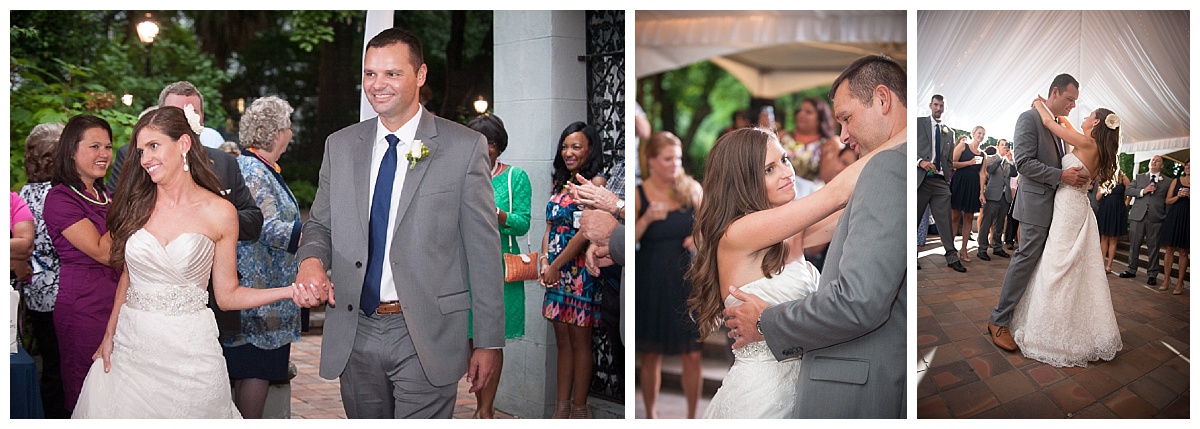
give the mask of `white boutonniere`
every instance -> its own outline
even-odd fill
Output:
[[[183,111],[191,129],[197,136],[203,132],[203,125],[200,120],[200,116],[193,105],[189,104],[184,106]]]
[[[942,133],[945,134],[949,134],[949,127],[941,124],[938,125],[938,126]]]
[[[415,167],[416,163],[429,155],[430,151],[420,140],[414,140],[409,150],[405,155],[405,156],[409,163],[409,169],[411,170]]]

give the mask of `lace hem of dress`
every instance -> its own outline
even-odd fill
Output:
[[[206,309],[208,297],[206,291],[195,286],[166,286],[162,288],[146,291],[141,287],[132,287],[127,290],[126,304],[135,309],[166,314],[186,314]]]
[[[1119,337],[1114,344],[1100,345],[1096,346],[1086,353],[1074,356],[1067,356],[1055,355],[1051,353],[1044,353],[1037,351],[1028,351],[1022,347],[1021,352],[1027,358],[1031,359],[1056,367],[1077,367],[1086,368],[1089,362],[1098,361],[1110,361],[1115,357],[1116,353],[1122,349],[1122,344]]]

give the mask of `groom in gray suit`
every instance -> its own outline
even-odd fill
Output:
[[[898,215],[906,205],[905,185],[910,165],[906,160],[906,72],[897,62],[883,56],[868,56],[855,61],[833,82],[834,115],[842,125],[842,139],[849,144],[857,144],[864,154],[878,151],[863,169],[854,191],[837,224],[817,290],[805,298],[768,307],[762,299],[731,287],[731,293],[746,304],[724,310],[735,348],[764,339],[777,360],[802,357],[796,411],[799,418],[904,418],[906,414],[907,333],[906,326],[906,216]]]
[[[473,393],[483,388],[499,364],[499,348],[504,345],[501,259],[497,254],[500,244],[489,172],[486,140],[481,134],[425,111],[417,100],[427,72],[418,38],[399,28],[386,29],[368,42],[363,67],[362,88],[378,117],[341,129],[328,137],[319,176],[318,189],[296,258],[301,261],[296,282],[330,294],[320,359],[320,376],[328,379],[339,378],[347,418],[451,418],[455,401],[457,381],[466,373]],[[467,346],[468,310],[474,313],[474,351]],[[332,269],[332,285],[325,270]]]
[[[1129,228],[1130,252],[1126,270],[1118,276],[1125,279],[1135,277],[1140,256],[1141,245],[1145,242],[1149,258],[1147,285],[1156,285],[1156,278],[1161,269],[1159,253],[1159,232],[1166,212],[1165,199],[1170,183],[1169,178],[1162,175],[1161,168],[1163,163],[1161,156],[1154,155],[1149,163],[1149,172],[1137,175],[1126,188],[1126,196],[1134,198],[1129,214]]]
[[[993,342],[1002,349],[1016,352],[1017,346],[1008,327],[1017,303],[1021,298],[1042,255],[1052,219],[1055,193],[1060,184],[1083,186],[1091,180],[1081,166],[1063,170],[1060,162],[1067,148],[1044,126],[1037,110],[1032,108],[1018,116],[1013,142],[1017,169],[1021,177],[1012,217],[1019,222],[1021,240],[1006,272],[997,306],[993,310],[987,327]],[[1074,107],[1079,94],[1079,82],[1069,74],[1060,74],[1053,79],[1046,101],[1047,107],[1055,117],[1066,116]]]

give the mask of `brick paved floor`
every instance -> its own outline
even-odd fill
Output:
[[[1057,368],[1024,358],[1019,352],[1008,353],[991,344],[985,325],[998,298],[1009,259],[992,256],[992,261],[982,261],[975,257],[977,242],[968,242],[972,262],[963,263],[969,272],[960,274],[946,267],[941,245],[936,236],[919,248],[918,293],[918,418],[1189,418],[1190,386],[1190,287],[1179,297],[1147,287],[1144,270],[1134,279],[1121,279],[1114,273],[1108,277],[1124,347],[1111,362],[1092,363],[1086,368]]]
[[[318,375],[321,339],[320,328],[311,333],[306,333],[301,336],[300,342],[292,344],[291,353],[292,362],[296,365],[298,374],[291,382],[291,417],[302,419],[346,419],[341,399],[339,381],[322,379]],[[458,397],[453,415],[455,419],[470,419],[477,408],[474,395],[468,392],[469,386],[465,378],[458,383]],[[515,418],[497,410],[496,418]]]

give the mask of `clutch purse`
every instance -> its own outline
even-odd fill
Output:
[[[534,280],[539,277],[538,262],[538,252],[532,252],[524,254],[513,254],[507,253],[503,254],[504,265],[505,269],[505,282],[522,281]]]

